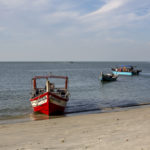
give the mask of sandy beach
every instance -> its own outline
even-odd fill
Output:
[[[81,115],[58,118],[46,120],[34,121],[22,123],[10,124],[6,124],[0,125],[0,149],[3,150],[82,150],[86,149],[93,150],[150,150],[150,107],[142,107],[140,108],[132,109],[123,111],[106,113]]]

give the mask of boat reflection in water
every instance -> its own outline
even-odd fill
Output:
[[[66,116],[64,115],[51,115],[51,116],[40,113],[34,112],[30,114],[30,120],[38,121],[39,120],[45,120],[59,118]]]

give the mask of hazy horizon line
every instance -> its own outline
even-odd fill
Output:
[[[84,61],[80,60],[82,61],[0,61],[0,63],[8,63],[6,62],[11,63],[18,63],[16,62],[20,63],[18,62],[25,63],[23,62],[28,63],[49,63],[62,62],[67,62],[71,63],[78,62],[150,62],[150,61],[143,61],[139,60],[133,61],[134,60],[129,61],[131,60],[124,61],[126,60],[122,60],[112,61],[114,60],[110,61],[105,60],[107,61],[91,61],[93,60]]]

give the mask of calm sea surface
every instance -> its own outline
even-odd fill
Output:
[[[25,121],[38,118],[36,114],[33,114],[32,108],[29,101],[30,97],[30,93],[32,88],[31,79],[36,75],[48,75],[50,71],[55,75],[64,75],[69,77],[69,89],[71,96],[64,114],[71,115],[78,113],[82,113],[101,112],[110,108],[114,108],[119,107],[121,108],[133,106],[133,107],[141,104],[150,103],[150,62],[34,62],[1,62],[0,65],[0,124],[4,123]],[[102,84],[98,79],[99,75],[101,71],[106,72],[111,72],[111,68],[121,64],[128,64],[133,65],[138,67],[136,68],[142,69],[142,73],[138,76],[119,76],[118,81],[114,82]]]

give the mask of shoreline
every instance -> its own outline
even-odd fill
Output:
[[[57,118],[61,118],[71,116],[76,116],[83,115],[94,114],[109,113],[113,112],[124,111],[132,109],[136,109],[140,107],[146,107],[150,106],[150,104],[148,103],[147,103],[143,105],[130,106],[128,107],[108,107],[101,109],[91,110],[78,112],[70,113],[65,113],[64,115],[52,116],[48,116],[44,114],[38,113],[33,114],[35,113],[33,112],[29,114],[18,116],[14,117],[16,116],[8,117],[10,118],[5,118],[0,120],[0,125],[21,123],[34,121],[41,120],[47,120]]]
[[[93,111],[93,110],[86,111],[80,112],[71,113],[67,113],[63,115],[53,116],[48,116],[44,114],[39,114],[41,113],[34,114],[34,112],[33,112],[29,114],[24,115],[15,117],[11,117],[7,119],[8,118],[4,119],[1,119],[0,121],[0,125],[14,124],[19,123],[31,122],[33,121],[46,120],[58,118],[62,118],[74,116],[86,115],[90,114],[94,114],[109,113],[114,112],[127,111],[131,109],[136,109],[146,107],[150,107],[150,103],[144,103],[142,104],[133,106],[125,107],[107,107],[100,110],[97,110],[99,109]]]
[[[0,125],[0,134],[1,132],[0,140],[0,144],[1,150],[7,150],[11,149],[20,150],[48,150],[53,149],[70,150],[81,150],[86,149],[93,150],[97,150],[101,149],[106,150],[129,150],[133,149],[140,150],[150,150],[150,143],[149,145],[150,138],[150,132],[149,128],[150,120],[150,105],[145,107],[140,107],[133,109],[104,113],[91,114],[87,114],[57,118],[45,120],[33,121],[11,124],[4,124]]]

